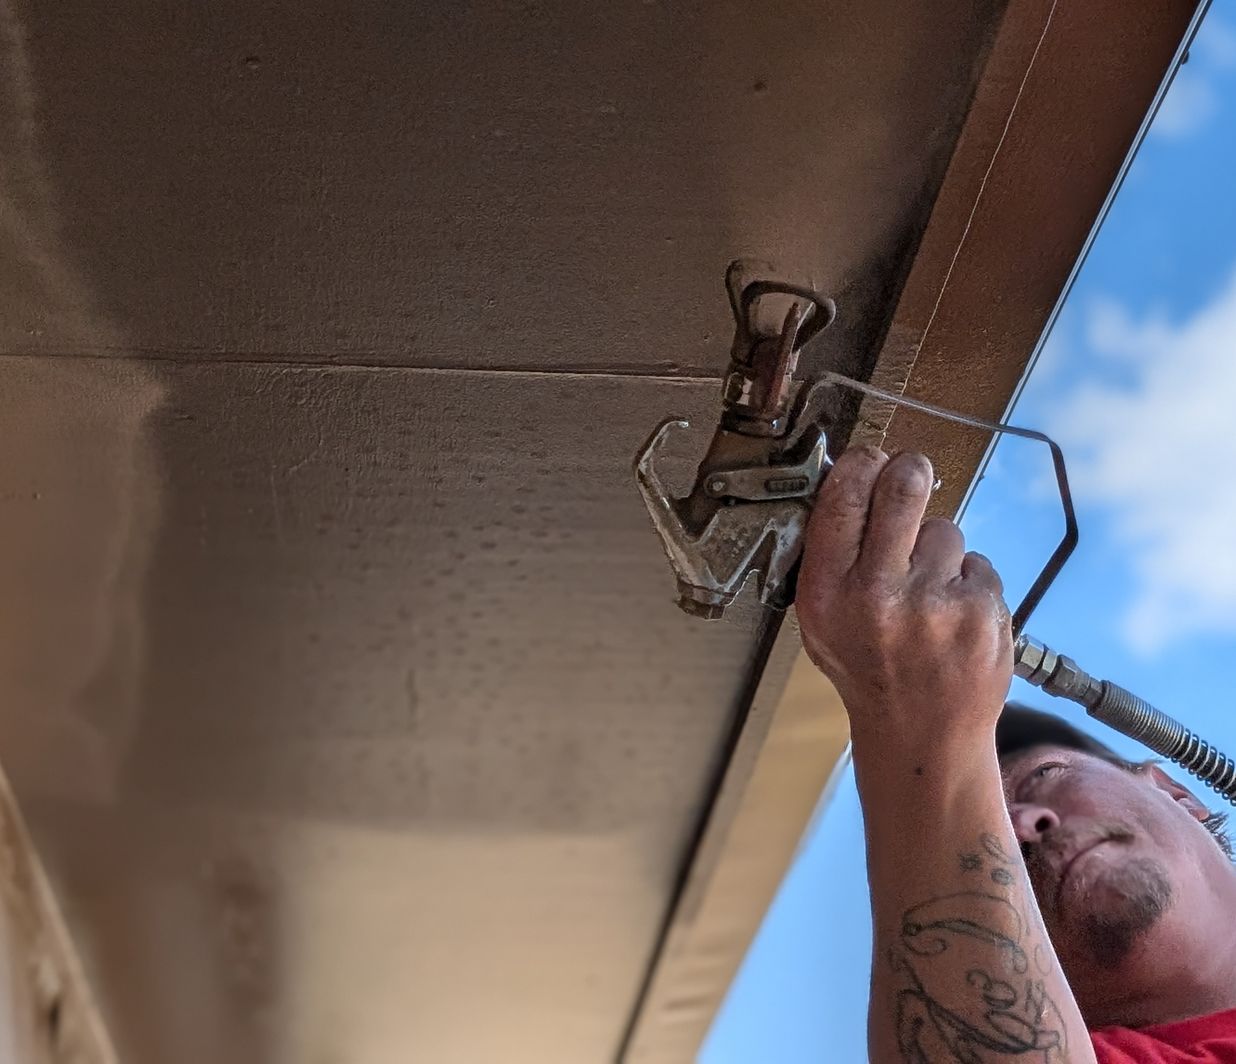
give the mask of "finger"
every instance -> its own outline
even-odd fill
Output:
[[[804,542],[803,581],[809,585],[822,577],[835,579],[850,571],[857,561],[871,501],[872,489],[889,458],[878,447],[851,448],[840,456],[820,489]]]
[[[925,577],[947,581],[960,576],[965,555],[964,537],[956,524],[945,518],[930,518],[921,525],[911,558],[911,568]]]
[[[858,565],[859,571],[868,578],[903,576],[908,572],[912,554],[930,495],[933,478],[930,462],[921,454],[904,453],[890,460],[881,472],[872,495],[870,514],[862,543]]]
[[[970,551],[965,554],[961,564],[961,576],[964,581],[992,591],[996,594],[1002,596],[1004,591],[1002,579],[988,558],[981,553]]]

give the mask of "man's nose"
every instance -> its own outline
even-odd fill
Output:
[[[1050,809],[1041,805],[1017,803],[1010,806],[1009,811],[1016,836],[1021,844],[1039,844],[1046,833],[1060,827],[1059,817]]]

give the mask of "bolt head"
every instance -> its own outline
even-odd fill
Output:
[[[1072,699],[1078,699],[1085,694],[1088,684],[1089,676],[1070,657],[1059,655],[1059,662],[1048,683],[1043,686],[1050,694]]]
[[[1044,647],[1031,640],[1023,639],[1017,646],[1015,652],[1015,674],[1020,677],[1025,678],[1033,676],[1043,663],[1044,655]]]

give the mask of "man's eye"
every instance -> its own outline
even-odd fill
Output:
[[[1067,764],[1060,762],[1046,762],[1037,766],[1024,776],[1014,795],[1014,800],[1024,802],[1033,800],[1033,795],[1037,792],[1039,783],[1044,780],[1050,778],[1067,769]]]

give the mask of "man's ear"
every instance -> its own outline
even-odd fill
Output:
[[[1204,821],[1211,815],[1211,811],[1188,789],[1171,778],[1157,764],[1149,763],[1139,769],[1140,773],[1159,789],[1165,792],[1186,809],[1199,822]]]

